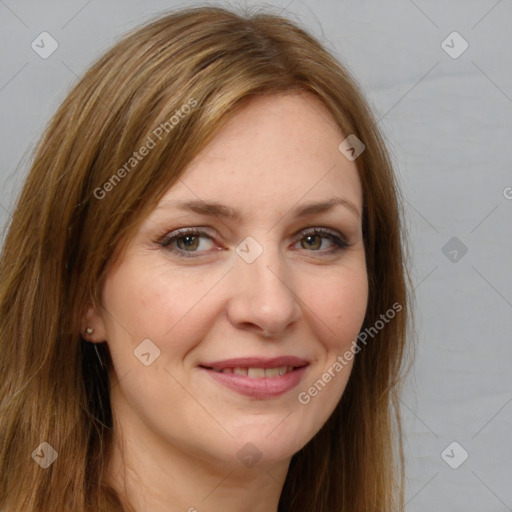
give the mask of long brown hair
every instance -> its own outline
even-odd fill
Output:
[[[105,365],[100,365],[92,344],[84,342],[80,332],[81,320],[88,304],[100,306],[101,289],[106,272],[139,225],[170,186],[177,181],[187,165],[246,101],[255,95],[300,92],[314,93],[327,107],[345,135],[354,134],[367,146],[356,161],[364,194],[363,232],[369,282],[369,301],[363,328],[371,328],[394,303],[401,306],[392,320],[357,354],[349,382],[335,411],[317,435],[292,458],[278,507],[281,512],[362,512],[399,510],[403,504],[404,469],[399,409],[400,386],[406,371],[408,327],[411,313],[402,201],[392,166],[374,118],[351,76],[323,46],[295,23],[269,12],[237,13],[218,7],[194,7],[164,15],[129,33],[89,69],[60,106],[41,138],[6,234],[0,261],[0,442],[0,510],[12,512],[99,511],[125,510],[116,492],[105,484],[107,461],[111,453],[112,429],[109,374],[111,362],[106,344],[98,346]],[[34,462],[32,454],[45,441],[58,452],[58,459],[45,470]],[[149,143],[148,135],[155,144],[143,159],[132,161],[134,151]],[[170,120],[178,109],[181,113],[179,123]],[[154,133],[160,126],[161,139]]]

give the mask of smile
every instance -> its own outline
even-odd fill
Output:
[[[227,362],[215,364],[217,366],[200,365],[199,369],[209,375],[217,384],[239,394],[261,400],[279,397],[298,386],[309,366],[309,362],[302,360],[288,358],[285,362],[282,358],[278,363],[267,361],[257,363],[253,361],[244,363],[252,366],[243,366],[240,359],[237,366],[229,366]],[[293,363],[299,365],[283,364],[283,362]],[[262,366],[254,366],[258,363]]]
[[[294,370],[294,366],[279,366],[281,367],[269,368],[241,367],[218,369],[211,369],[214,371],[221,373],[234,374],[247,376],[250,378],[260,379],[263,378],[271,378],[281,376]]]

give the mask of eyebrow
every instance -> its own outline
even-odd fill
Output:
[[[207,215],[236,220],[240,220],[242,216],[240,212],[218,202],[207,202],[199,200],[180,202],[168,201],[162,202],[156,209],[158,210],[173,206],[181,210],[189,210],[202,215]],[[355,204],[348,200],[340,197],[334,197],[326,201],[306,203],[292,210],[292,214],[298,218],[313,214],[326,212],[337,206],[342,206],[346,208],[361,219],[361,214]]]

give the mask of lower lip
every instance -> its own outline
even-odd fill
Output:
[[[258,378],[253,378],[243,375],[228,373],[217,372],[213,370],[205,368],[200,368],[205,371],[214,379],[228,388],[240,394],[260,399],[265,399],[277,397],[289,391],[298,385],[304,374],[308,365],[295,369],[281,376]]]

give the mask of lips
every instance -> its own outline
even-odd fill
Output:
[[[293,356],[279,356],[281,357],[269,358],[249,357],[239,358],[235,358],[219,361],[202,363],[200,366],[215,370],[222,370],[230,368],[259,368],[266,369],[284,367],[282,366],[297,368],[305,366],[309,364],[309,361],[304,359]]]
[[[276,397],[290,390],[298,385],[309,364],[307,360],[292,356],[283,356],[275,358],[261,358],[253,357],[232,359],[201,364],[200,368],[209,374],[215,381],[240,394],[260,399],[266,399]]]
[[[239,367],[219,369],[212,369],[219,373],[230,373],[234,374],[247,376],[251,378],[270,378],[284,375],[289,372],[294,370],[294,366],[282,366],[273,368],[249,367]]]

